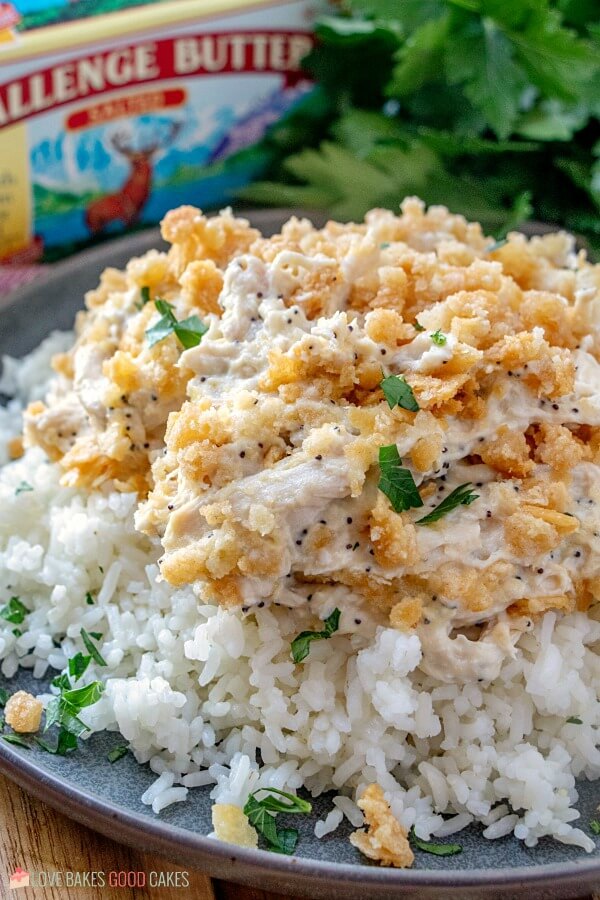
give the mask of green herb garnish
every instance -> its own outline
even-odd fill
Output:
[[[144,305],[150,301],[150,287],[146,285],[141,287],[140,292],[142,305]]]
[[[85,601],[87,605],[94,605],[95,602],[93,597],[91,593],[87,592],[85,597]]]
[[[89,655],[83,655],[80,651],[76,655],[68,660],[68,670],[70,676],[77,680],[82,676],[88,667],[92,657]],[[67,688],[71,688],[69,684]]]
[[[324,621],[324,629],[320,631],[303,631],[291,642],[291,651],[293,660],[296,664],[302,661],[308,656],[310,649],[310,644],[314,641],[329,639],[339,628],[340,610],[336,608]]]
[[[32,492],[34,489],[32,485],[25,481],[21,481],[15,490],[15,496],[25,492]]]
[[[598,820],[591,820],[589,824],[590,829],[593,834],[597,836],[600,835],[600,821]]]
[[[107,666],[106,662],[94,644],[91,639],[92,637],[98,640],[103,636],[95,632],[88,634],[84,628],[81,628],[80,635],[85,646],[92,659],[100,666]]]
[[[503,238],[493,242],[492,244],[488,245],[485,249],[485,253],[490,253],[495,251],[506,245],[508,242],[508,238]]]
[[[167,301],[158,298],[155,302],[155,306],[161,317],[155,325],[147,329],[145,333],[150,347],[163,340],[171,334],[175,334],[182,346],[187,349],[198,345],[208,328],[196,314],[178,322],[173,311],[175,307]]]
[[[58,688],[62,691],[63,690],[70,690],[71,686],[69,678],[64,672],[63,674],[57,676],[51,681],[51,685]]]
[[[4,688],[0,687],[0,708],[5,706],[6,703],[9,697],[10,696],[8,691]]]
[[[83,708],[95,704],[100,698],[104,690],[104,685],[98,681],[93,682],[83,687],[75,689],[61,686],[61,694],[53,699],[47,704],[44,732],[48,731],[54,724],[58,724],[62,729],[78,737],[85,731],[89,730],[88,726],[79,718],[79,714]]]
[[[444,346],[447,342],[447,336],[442,332],[438,328],[438,330],[430,335],[432,342],[438,346]]]
[[[574,716],[570,716],[572,717],[567,718],[566,722],[570,724],[575,724],[579,725],[583,724],[583,722],[581,718]]]
[[[41,738],[36,737],[35,742],[41,749],[55,755],[63,756],[77,748],[78,744],[76,735],[65,728],[60,728],[56,745],[53,745]]]
[[[421,325],[418,321],[417,319],[413,324],[413,326],[417,332],[423,332],[426,330],[424,326]]]
[[[125,744],[117,746],[107,753],[107,759],[111,764],[115,762],[126,755],[129,749],[129,745]]]
[[[9,743],[26,748],[27,749],[31,749],[31,743],[20,735],[15,733],[11,733],[7,734],[3,734],[2,739]]]
[[[469,505],[480,497],[471,490],[471,482],[460,485],[455,489],[434,509],[427,515],[416,521],[416,525],[428,525],[436,522],[460,505]]]
[[[383,378],[380,384],[382,390],[391,410],[397,405],[409,411],[417,412],[420,408],[412,389],[402,376],[389,375]]]
[[[18,597],[12,597],[7,604],[0,609],[0,617],[15,625],[19,625],[23,623],[26,615],[31,611],[25,607]]]
[[[310,803],[296,796],[274,788],[258,789],[250,795],[244,806],[243,811],[248,818],[250,823],[266,841],[269,850],[288,855],[292,854],[296,846],[298,838],[298,833],[296,829],[278,827],[275,816],[279,813],[285,813],[306,814],[311,812],[312,807]],[[269,794],[259,801],[257,795],[269,790]],[[282,796],[287,802],[277,798]]]
[[[423,507],[423,503],[411,472],[407,469],[402,467],[402,463],[398,451],[397,446],[393,444],[379,448],[379,456],[380,476],[378,487],[389,499],[395,512],[401,512],[411,508]]]
[[[417,837],[413,829],[410,830],[409,837],[411,842],[415,847],[424,852],[439,856],[446,856],[455,855],[461,853],[463,848],[458,844],[444,844],[425,841]]]

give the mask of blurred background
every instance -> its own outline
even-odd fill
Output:
[[[373,205],[396,209],[404,196],[414,194],[479,222],[500,241],[509,230],[528,221],[573,230],[592,254],[600,253],[600,2],[596,0],[327,0],[168,0],[15,0],[0,4],[0,264],[27,272],[36,262],[52,262],[92,244],[157,223],[168,208],[187,202],[211,210],[228,204],[299,207],[344,220],[361,218]]]

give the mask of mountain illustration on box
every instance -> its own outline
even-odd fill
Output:
[[[86,129],[59,132],[54,139],[43,138],[32,146],[30,156],[37,227],[47,248],[64,239],[66,234],[74,243],[158,220],[170,207],[179,203],[193,203],[208,208],[220,204],[224,195],[232,197],[235,190],[263,173],[269,159],[258,148],[270,124],[280,120],[306,92],[306,85],[291,88],[273,90],[257,100],[234,105],[214,104],[210,106],[189,103],[172,114],[146,114],[124,123],[118,120]]]

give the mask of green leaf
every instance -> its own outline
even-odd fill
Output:
[[[59,721],[60,715],[60,697],[53,697],[47,704],[45,712],[45,719],[44,732],[48,731],[51,727]],[[60,676],[63,677],[67,676]]]
[[[39,747],[45,751],[55,755],[64,756],[78,747],[78,743],[77,736],[65,728],[60,728],[56,745],[52,745],[43,739],[36,737],[35,742]]]
[[[252,794],[256,798],[259,793],[268,792],[268,795],[259,801],[264,809],[275,812],[306,814],[310,813],[312,809],[311,803],[293,794],[274,788],[260,788]],[[279,801],[278,797],[285,798]]]
[[[174,333],[174,327],[172,319],[170,316],[162,316],[154,325],[145,330],[145,334],[149,347],[152,347]]]
[[[510,231],[514,230],[531,216],[532,211],[531,200],[531,192],[525,191],[515,198],[512,209],[505,222],[502,228],[496,232],[496,238],[500,240],[506,236]]]
[[[340,610],[336,608],[324,621],[324,629],[320,631],[303,631],[291,642],[291,653],[294,663],[302,662],[308,656],[310,649],[310,644],[314,641],[329,639],[339,628]]]
[[[539,14],[533,17],[525,29],[511,31],[510,34],[517,56],[534,85],[549,96],[565,100],[576,100],[581,90],[582,84],[596,72],[599,64],[598,52],[588,43],[560,24],[560,16],[557,11],[546,9]]]
[[[412,32],[396,54],[396,64],[391,79],[386,88],[387,95],[391,97],[403,97],[416,91],[430,80],[440,78],[440,60],[444,45],[449,36],[451,21],[450,15],[446,13],[438,19],[426,21]]]
[[[145,334],[150,348],[170,335],[175,334],[182,346],[187,349],[198,345],[208,328],[196,315],[191,316],[184,320],[178,321],[173,313],[174,307],[170,302],[158,298],[155,302],[155,306],[161,317],[155,324],[146,330]]]
[[[81,628],[80,635],[85,646],[92,659],[99,665],[104,667],[104,666],[108,665],[94,644],[91,638],[94,636],[97,640],[102,636],[97,633],[90,634],[83,628]]]
[[[412,828],[409,834],[410,842],[418,849],[424,852],[439,856],[446,856],[455,855],[461,853],[463,848],[458,844],[444,844],[425,841],[417,837]]]
[[[380,477],[378,485],[379,489],[388,497],[395,512],[401,512],[413,508],[423,507],[423,503],[411,472],[403,467],[396,444],[379,448],[379,455]]]
[[[203,323],[196,314],[178,322],[174,327],[174,331],[178,339],[185,349],[189,349],[199,344],[203,336],[208,330],[208,326]]]
[[[353,13],[372,17],[378,20],[388,20],[399,23],[407,31],[411,31],[430,20],[438,17],[445,12],[445,4],[439,0],[390,0],[349,0],[349,6]]]
[[[62,691],[63,690],[67,690],[71,688],[71,684],[69,678],[66,673],[64,673],[52,679],[51,685],[58,688]]]
[[[426,330],[418,321],[417,319],[413,324],[413,326],[418,333],[423,332]]]
[[[122,758],[128,753],[129,749],[129,744],[120,744],[107,753],[107,759],[111,764],[117,761]]]
[[[514,130],[521,136],[537,141],[570,141],[574,134],[585,126],[589,118],[590,112],[586,104],[567,104],[557,99],[548,99],[542,101],[532,109],[522,114],[516,122]]]
[[[298,831],[294,828],[284,827],[286,828],[278,828],[277,835],[277,845],[272,845],[269,849],[273,852],[280,853],[286,855],[292,855],[297,845],[298,839]]]
[[[32,492],[34,489],[32,485],[25,481],[21,481],[15,490],[15,496],[25,492]]]
[[[4,707],[9,697],[10,696],[8,691],[4,688],[0,687],[0,708]]]
[[[391,375],[386,377],[380,382],[380,386],[391,410],[398,406],[410,411],[417,412],[420,408],[418,403],[410,386],[402,376]]]
[[[438,328],[438,330],[430,335],[432,341],[435,345],[440,346],[444,346],[447,342],[447,336],[442,332]]]
[[[85,601],[87,605],[94,605],[95,602],[93,597],[91,593],[87,592],[85,597]]]
[[[0,609],[0,617],[4,619],[12,624],[19,625],[23,623],[30,610],[22,603],[18,597],[12,597],[7,604]]]
[[[69,675],[77,680],[82,676],[88,667],[92,657],[90,656],[85,656],[79,652],[76,655],[68,660],[68,667]],[[70,689],[70,683],[66,689]]]
[[[251,825],[262,835],[271,851],[289,855],[293,853],[297,844],[298,834],[297,829],[285,828],[278,828],[275,817],[279,812],[308,814],[312,808],[311,804],[291,794],[272,788],[258,790],[249,796],[243,810]],[[257,794],[269,791],[268,795],[260,800],[257,799]],[[274,794],[285,798],[287,802],[280,801]]]
[[[434,509],[427,515],[416,521],[416,525],[429,525],[436,522],[460,505],[469,505],[480,497],[471,491],[472,483],[464,483],[455,489]]]
[[[150,301],[150,286],[142,286],[140,290],[141,300],[142,306],[146,304]]]
[[[10,733],[8,734],[3,734],[2,739],[9,743],[28,749],[31,749],[31,742],[20,735],[15,733]]]
[[[446,47],[446,70],[451,83],[456,83],[455,78],[464,82],[464,93],[474,107],[482,112],[488,124],[500,139],[508,137],[518,116],[521,97],[526,81],[525,73],[514,61],[512,44],[491,18],[483,18],[480,33],[449,41]]]
[[[103,636],[102,633],[98,632],[90,632],[89,634],[91,638],[92,638],[97,641],[101,640]]]
[[[572,716],[568,718],[567,717],[566,722],[569,724],[575,724],[579,725],[583,724],[583,720],[576,716]]]
[[[596,820],[591,820],[589,824],[590,829],[593,834],[597,836],[600,835],[600,821]]]
[[[83,687],[75,689],[71,689],[63,692],[61,701],[77,712],[83,708],[94,704],[99,700],[104,690],[104,686],[100,681],[95,681]]]

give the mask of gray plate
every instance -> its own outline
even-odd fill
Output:
[[[563,898],[580,896],[600,885],[600,843],[592,856],[546,839],[531,851],[511,837],[492,842],[484,840],[474,826],[459,835],[463,854],[445,858],[419,853],[413,870],[384,869],[369,864],[348,844],[348,829],[319,841],[313,835],[311,822],[299,820],[300,838],[297,854],[291,858],[265,852],[239,849],[205,838],[211,829],[209,789],[194,789],[186,803],[173,805],[156,818],[138,799],[156,776],[145,766],[138,766],[129,755],[112,765],[105,758],[108,750],[122,741],[115,733],[94,735],[69,757],[55,757],[38,750],[27,751],[0,741],[0,770],[31,793],[78,821],[124,843],[162,853],[188,865],[198,867],[215,876],[264,888],[316,898],[341,898],[345,900],[400,896],[416,898],[465,897],[507,900],[512,897]],[[25,287],[0,303],[0,352],[19,356],[31,350],[54,328],[70,328],[75,311],[82,306],[83,292],[97,283],[100,272],[108,265],[122,266],[129,258],[161,243],[155,230],[106,244],[54,267],[46,281]],[[600,794],[596,784],[582,783],[579,787],[582,828],[595,816]],[[250,216],[267,234],[278,228],[285,216],[280,212],[260,212]],[[5,687],[33,687],[33,678],[23,672]],[[319,815],[332,806],[326,797],[314,804]]]

